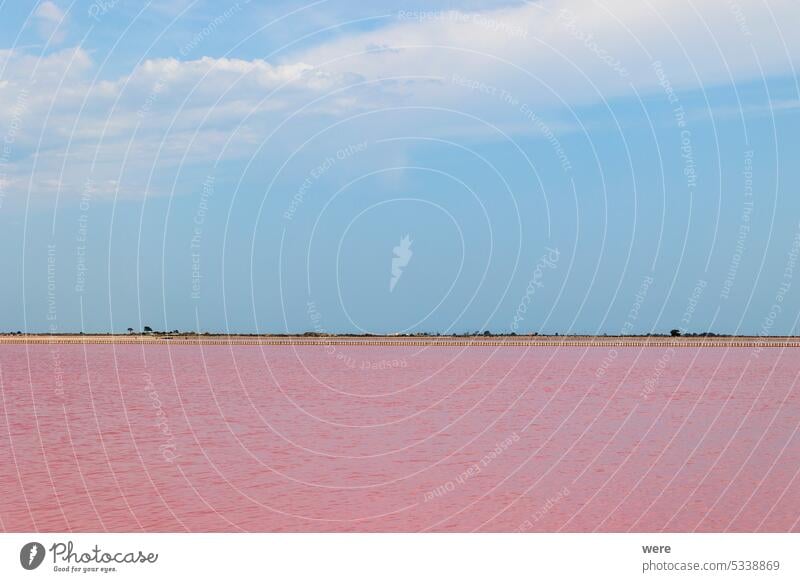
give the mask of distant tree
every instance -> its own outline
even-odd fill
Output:
[[[146,333],[150,333],[153,331],[151,327],[149,326],[145,326],[144,325],[143,330]]]
[[[130,328],[127,328],[128,333],[131,334],[132,334],[134,330],[132,327],[128,327]]]
[[[489,330],[485,330],[487,331],[484,331],[483,335],[486,336],[492,336],[492,334]]]
[[[680,330],[676,329],[672,329],[669,334],[673,337],[677,337],[682,335],[681,334]]]

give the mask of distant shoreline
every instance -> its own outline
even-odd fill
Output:
[[[758,348],[771,347],[800,347],[800,336],[656,336],[530,335],[453,336],[343,335],[211,334],[159,333],[155,334],[0,334],[0,345],[37,344],[183,345],[262,345],[285,346],[385,346],[389,347],[418,346],[533,347],[744,347]]]

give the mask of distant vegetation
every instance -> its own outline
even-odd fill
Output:
[[[254,337],[298,337],[319,338],[334,337],[357,338],[383,337],[419,338],[442,337],[587,337],[629,337],[633,338],[652,337],[735,337],[728,334],[718,334],[713,332],[685,333],[678,329],[672,329],[668,334],[664,333],[631,334],[621,335],[573,333],[569,334],[531,332],[527,334],[511,332],[493,332],[489,330],[482,330],[449,333],[431,332],[399,333],[374,334],[368,333],[328,333],[313,331],[309,331],[301,333],[237,333],[185,331],[176,330],[168,331],[154,331],[151,326],[143,326],[141,333],[137,334],[132,326],[127,328],[127,335],[184,336],[231,336]],[[79,332],[45,333],[33,333],[25,335],[84,335],[85,331]],[[0,335],[24,335],[20,330],[15,332],[0,332]],[[87,332],[91,335],[115,335],[117,334]]]
[[[712,332],[692,333],[683,333],[676,328],[667,333],[651,333],[618,335],[582,333],[560,334],[559,332],[547,333],[532,332],[527,334],[523,333],[519,334],[514,332],[470,331],[459,333],[455,332],[445,334],[429,332],[403,333],[372,334],[366,333],[359,334],[351,333],[327,333],[307,331],[301,334],[280,333],[276,334],[259,334],[262,335],[279,336],[328,337],[441,337],[513,337],[517,336],[526,337],[534,337],[538,336],[547,337],[733,337],[728,334],[717,334]],[[243,334],[247,335],[260,335],[258,334]]]

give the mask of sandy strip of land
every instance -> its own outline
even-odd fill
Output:
[[[97,344],[192,345],[240,345],[307,346],[347,345],[358,346],[458,346],[584,347],[672,347],[775,348],[800,347],[800,337],[756,337],[752,336],[720,337],[568,336],[479,336],[471,337],[449,336],[416,336],[412,337],[382,336],[359,337],[353,336],[327,336],[323,337],[303,336],[192,335],[177,334],[109,335],[38,335],[10,334],[0,336],[0,344]]]

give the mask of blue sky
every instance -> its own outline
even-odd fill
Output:
[[[507,331],[551,333],[694,332],[796,334],[800,281],[794,281],[800,236],[798,147],[800,95],[796,73],[800,41],[793,32],[800,10],[796,1],[700,1],[388,2],[150,2],[0,2],[0,242],[3,246],[0,330],[124,331],[127,327],[241,332],[328,331]],[[411,241],[401,258],[395,250],[406,235]]]

